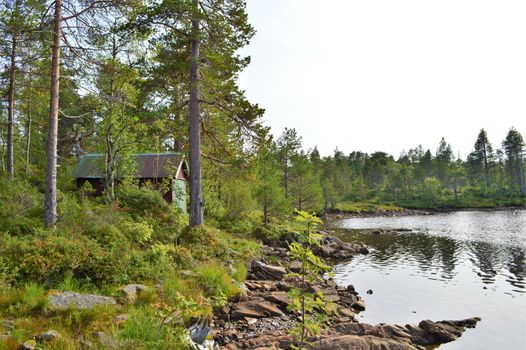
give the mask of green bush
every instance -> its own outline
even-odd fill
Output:
[[[157,213],[155,212],[169,211],[170,207],[163,198],[160,192],[149,188],[146,186],[137,186],[125,183],[118,186],[117,191],[117,197],[121,206],[131,211],[132,213],[141,215],[150,212]]]
[[[196,271],[198,280],[207,296],[218,298],[225,297],[229,299],[239,294],[240,290],[234,284],[231,277],[223,266],[215,263],[208,263],[198,267]]]
[[[0,178],[0,232],[5,232],[15,236],[29,235],[42,228],[43,206],[43,195],[37,191],[37,189],[26,182],[22,180],[9,180]]]
[[[245,281],[248,274],[248,270],[247,265],[245,261],[238,261],[234,266],[233,270],[232,271],[232,276],[236,281],[241,283]]]

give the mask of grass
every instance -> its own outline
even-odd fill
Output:
[[[206,296],[217,298],[226,297],[228,300],[240,294],[240,289],[233,282],[232,278],[224,267],[216,263],[207,263],[197,268],[197,279],[204,291]]]

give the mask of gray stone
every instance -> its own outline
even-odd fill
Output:
[[[39,349],[35,340],[31,339],[32,340],[25,341],[22,345],[22,349],[25,350],[35,350]]]
[[[301,271],[302,267],[302,263],[300,261],[296,260],[295,260],[290,263],[290,270],[297,273]]]
[[[286,273],[286,269],[281,266],[275,266],[266,264],[260,261],[252,261],[251,266],[250,272],[250,276],[252,279],[267,280],[281,280]]]
[[[129,317],[129,315],[127,314],[121,314],[116,316],[115,315],[114,321],[118,323],[122,323],[128,321]]]
[[[50,307],[53,309],[66,309],[70,308],[81,309],[86,309],[91,308],[102,305],[117,305],[115,299],[111,297],[97,295],[91,294],[83,294],[69,291],[65,291],[52,295],[48,297]]]
[[[359,299],[351,305],[351,307],[353,310],[360,311],[364,311],[366,307],[365,302],[364,303],[363,299]]]
[[[38,335],[35,338],[36,340],[40,342],[45,341],[50,341],[62,337],[57,331],[53,330],[50,330],[46,332]]]
[[[149,290],[150,289],[146,286],[141,284],[130,284],[123,287],[122,291],[128,303],[133,303],[136,301],[137,297],[141,293]]]
[[[406,343],[402,343],[392,339],[386,339],[368,335],[364,336],[348,335],[341,335],[343,336],[328,337],[314,343],[309,349],[324,350],[416,350],[417,348]]]

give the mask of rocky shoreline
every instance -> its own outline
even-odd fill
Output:
[[[288,349],[294,341],[290,333],[298,317],[286,310],[291,301],[286,293],[295,286],[293,279],[289,278],[288,273],[297,271],[300,267],[299,262],[290,259],[286,242],[278,242],[270,246],[263,246],[261,260],[251,262],[248,278],[242,287],[243,291],[241,298],[215,310],[213,337],[221,349],[235,350],[240,349]],[[413,325],[393,325],[385,324],[373,325],[357,322],[356,314],[365,310],[366,306],[364,301],[352,286],[338,286],[332,279],[326,278],[323,283],[309,286],[313,292],[322,292],[328,301],[332,302],[334,311],[330,316],[329,327],[323,331],[319,339],[312,339],[312,349],[359,350],[375,349],[396,350],[422,349],[453,341],[459,337],[466,329],[475,327],[480,318],[473,318],[462,320],[438,321],[425,320]],[[360,243],[346,243],[325,231],[320,231],[323,237],[321,246],[314,250],[315,254],[334,263],[345,261],[358,254],[368,254],[367,247]]]

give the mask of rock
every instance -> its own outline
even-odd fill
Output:
[[[252,279],[267,280],[281,280],[286,273],[285,267],[278,266],[268,265],[260,261],[252,261],[250,271],[250,276]]]
[[[128,284],[122,288],[122,291],[127,302],[132,304],[136,302],[137,296],[144,292],[149,290],[150,289],[146,286],[141,284]]]
[[[31,339],[32,340],[25,341],[22,345],[22,349],[27,350],[35,350],[39,349],[35,340]]]
[[[53,330],[50,330],[46,332],[36,336],[35,339],[40,342],[45,341],[50,341],[62,337],[57,331]]]
[[[262,296],[265,300],[283,307],[287,307],[288,305],[292,303],[292,301],[286,292],[280,291],[275,291],[277,292],[272,292],[267,294],[263,294]]]
[[[337,250],[327,245],[325,245],[320,247],[322,257],[328,258],[332,256],[336,251]]]
[[[266,301],[252,300],[250,301],[237,303],[233,305],[233,308],[231,314],[231,319],[239,319],[247,317],[250,318],[260,318],[272,316],[282,316],[283,312],[274,305]]]
[[[405,343],[398,342],[392,339],[381,338],[369,335],[364,336],[348,335],[343,335],[339,336],[333,337],[332,336],[324,338],[314,343],[309,349],[324,350],[416,350],[417,348]]]
[[[95,345],[91,342],[85,339],[81,339],[80,341],[79,339],[80,346],[82,350],[91,350],[96,349]]]
[[[78,309],[86,309],[91,308],[102,305],[117,305],[115,299],[111,297],[97,295],[91,294],[83,294],[69,291],[59,292],[61,293],[54,294],[48,297],[50,308],[55,309],[59,309],[63,310],[72,307]]]
[[[116,316],[115,315],[114,321],[119,324],[122,323],[123,323],[129,320],[129,315],[127,314],[121,314]]]
[[[363,299],[359,299],[351,305],[351,307],[353,310],[360,311],[364,311],[366,307],[365,302],[364,303]]]
[[[285,291],[287,292],[294,288],[294,287],[291,283],[282,281],[281,281],[277,283],[277,289],[281,291]]]
[[[339,308],[338,310],[338,314],[341,316],[350,318],[351,320],[355,318],[355,313],[349,309],[345,308]]]
[[[297,273],[301,271],[302,267],[301,261],[295,260],[290,263],[290,270]]]
[[[115,339],[114,339],[110,336],[104,332],[100,331],[96,331],[92,333],[92,335],[103,348],[104,349],[112,349],[117,348],[117,345]]]
[[[368,289],[366,293],[370,295],[374,293],[373,292],[370,288],[369,291]]]

